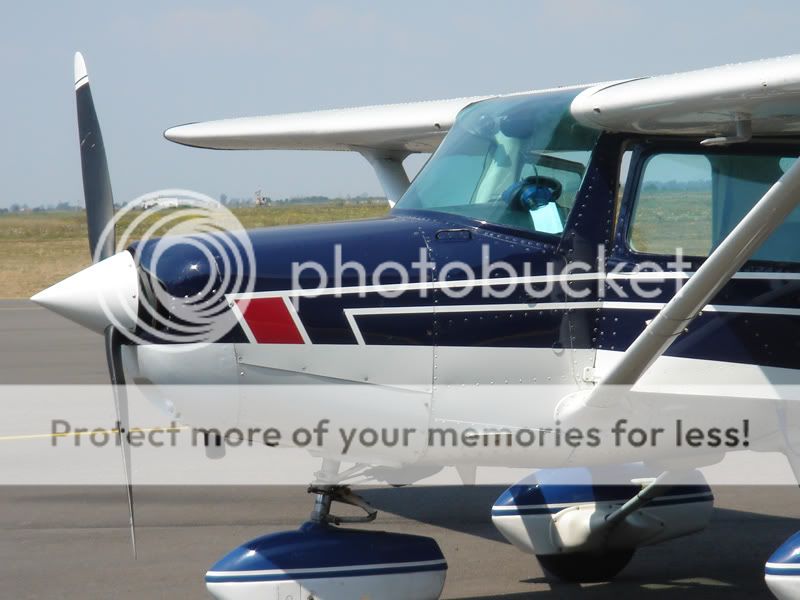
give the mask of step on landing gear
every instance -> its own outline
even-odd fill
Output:
[[[338,527],[343,523],[366,523],[375,520],[377,511],[346,486],[337,484],[312,484],[307,491],[315,496],[310,520],[295,530],[272,533],[252,540],[235,549],[218,561],[205,575],[208,591],[219,600],[243,600],[266,598],[282,600],[329,600],[367,598],[374,600],[438,599],[444,586],[447,564],[437,543],[431,538],[414,535]],[[334,501],[362,508],[366,515],[338,516],[330,513]]]

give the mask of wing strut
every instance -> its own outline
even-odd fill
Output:
[[[632,386],[684,331],[688,325],[786,218],[800,203],[800,160],[796,160],[789,170],[772,186],[704,262],[696,272],[655,317],[629,347],[621,359],[589,394],[575,395],[564,398],[556,408],[556,417],[563,422],[574,417],[588,408],[607,408],[619,402],[620,394],[606,393],[607,386]]]
[[[410,184],[408,176],[403,165],[403,161],[410,153],[403,151],[379,151],[372,149],[358,149],[363,157],[370,163],[376,174],[383,189],[390,207],[393,207],[408,188]]]

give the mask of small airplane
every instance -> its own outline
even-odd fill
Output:
[[[346,456],[336,443],[315,449],[323,464],[309,490],[315,498],[311,520],[298,529],[253,539],[220,560],[206,574],[207,589],[217,598],[439,598],[445,581],[446,559],[431,538],[340,527],[342,523],[373,520],[376,512],[351,490],[340,463],[352,459],[362,475],[455,467],[467,483],[480,465],[538,468],[499,497],[490,512],[497,529],[520,550],[534,554],[551,575],[570,581],[611,580],[638,548],[698,531],[710,520],[714,495],[699,470],[738,450],[781,452],[800,478],[800,459],[793,446],[798,401],[779,387],[800,382],[800,55],[668,75],[492,96],[191,123],[165,130],[166,139],[191,147],[232,150],[298,149],[358,152],[371,164],[393,209],[385,218],[246,231],[190,238],[159,257],[159,240],[146,240],[118,250],[114,237],[114,207],[104,149],[83,57],[75,55],[75,87],[92,266],[32,297],[35,302],[103,335],[119,419],[133,535],[126,382],[152,385],[202,384],[235,386],[231,397],[171,398],[171,410],[186,422],[255,426],[282,418],[287,422],[316,423],[324,417],[374,424],[395,423],[424,434],[398,449],[362,443]],[[768,587],[780,599],[800,599],[800,533],[777,549],[764,568]],[[675,415],[707,426],[704,444],[616,444],[604,441],[672,421]],[[411,182],[402,162],[413,152],[433,155]],[[330,512],[333,501],[361,507],[365,517],[339,517]],[[202,304],[210,315],[197,337],[189,310]],[[447,429],[464,444],[433,444],[431,432]],[[566,443],[525,444],[521,438],[548,434]],[[291,387],[293,394],[265,393],[264,386]],[[209,452],[225,443],[212,435]]]

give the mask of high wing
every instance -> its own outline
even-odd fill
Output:
[[[203,148],[233,150],[262,150],[266,149],[356,151],[363,155],[373,168],[392,207],[409,186],[409,179],[401,162],[411,153],[427,153],[435,151],[463,107],[487,97],[470,97],[445,100],[315,111],[311,112],[227,119],[181,125],[166,130],[164,134],[167,139],[185,145]]]
[[[434,152],[462,108],[485,97],[462,98],[400,104],[370,106],[309,112],[227,119],[181,125],[166,130],[164,134],[167,139],[181,144],[203,148],[234,150],[288,149],[293,150],[326,150],[341,151],[367,149],[389,152]]]
[[[577,96],[571,106],[572,114],[584,125],[609,131],[653,134],[706,136],[734,133],[737,121],[749,124],[751,136],[768,136],[800,133],[800,54],[674,74],[593,86]]]
[[[800,133],[800,55],[795,55],[675,74],[588,85],[573,101],[571,111],[578,121],[590,127],[607,131],[703,136],[705,144],[728,143],[748,139],[752,136],[776,136]],[[410,184],[401,163],[410,153],[435,151],[463,108],[492,96],[476,96],[462,98],[217,120],[185,124],[167,129],[163,135],[171,141],[193,147],[230,150],[309,150],[354,151],[361,153],[373,167],[391,204],[397,201]]]

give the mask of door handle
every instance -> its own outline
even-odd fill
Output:
[[[471,230],[464,228],[455,228],[453,229],[443,229],[436,232],[435,236],[436,240],[443,241],[468,241],[472,239],[472,234]]]

